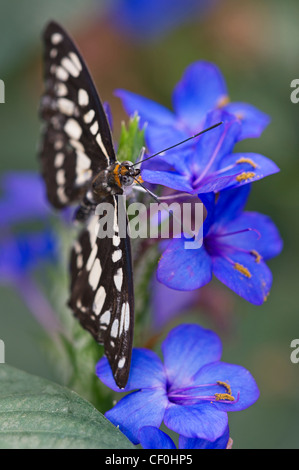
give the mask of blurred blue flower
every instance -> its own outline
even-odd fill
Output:
[[[172,439],[164,432],[157,428],[152,426],[145,426],[140,429],[139,434],[139,439],[141,444],[144,449],[176,449],[176,446]],[[179,436],[179,444],[178,449],[226,449],[229,441],[229,429],[228,425],[222,436],[214,441],[209,441],[204,439],[194,438],[190,438],[182,436]]]
[[[189,137],[204,129],[208,113],[214,110],[222,110],[234,116],[241,124],[239,132],[235,132],[235,140],[239,141],[248,138],[259,137],[270,121],[270,117],[250,104],[239,102],[230,102],[226,85],[223,75],[217,66],[205,61],[199,61],[190,65],[186,70],[182,78],[175,87],[172,97],[174,112],[153,101],[131,92],[123,90],[116,90],[116,94],[122,101],[124,107],[128,114],[132,115],[137,111],[140,117],[140,123],[142,127],[147,123],[145,136],[147,145],[151,153],[156,153]],[[196,147],[196,140],[185,144],[179,149],[167,152],[166,162],[170,154],[183,154]]]
[[[34,172],[7,172],[1,175],[0,184],[2,193],[2,197],[0,201],[0,205],[1,219],[0,223],[2,228],[14,224],[34,219],[41,219],[45,220],[50,215],[51,211],[50,207],[47,201],[44,184],[39,174]]]
[[[170,241],[161,258],[158,266],[157,275],[158,280],[173,289],[188,290],[199,288],[211,281],[213,274],[223,283],[243,298],[252,303],[258,305],[262,304],[269,294],[272,282],[272,274],[265,261],[279,254],[282,249],[282,241],[276,227],[269,217],[255,212],[243,212],[250,190],[250,184],[241,188],[222,191],[217,197],[212,194],[200,196],[207,209],[208,214],[203,226],[203,243],[201,247],[195,250],[185,249],[186,238],[180,238]]]
[[[250,373],[241,366],[220,362],[222,347],[220,339],[216,334],[197,325],[183,324],[173,329],[162,344],[164,364],[154,352],[146,349],[133,349],[130,375],[125,389],[120,390],[115,383],[107,358],[103,358],[97,363],[96,372],[101,381],[115,391],[132,392],[120,400],[105,416],[126,435],[136,445],[140,440],[139,432],[143,426],[152,426],[159,428],[162,422],[171,430],[186,438],[197,438],[213,441],[223,436],[228,425],[227,412],[243,410],[249,407],[258,399],[259,393],[256,383]]]
[[[60,328],[59,322],[43,294],[33,278],[34,270],[45,263],[55,262],[58,258],[58,241],[55,233],[49,228],[49,218],[51,210],[46,198],[44,185],[41,178],[37,173],[29,172],[9,172],[2,175],[0,183],[2,191],[2,199],[0,200],[1,222],[0,253],[0,283],[10,285],[19,293],[31,312],[42,326],[51,334]],[[43,221],[35,231],[22,228],[16,226],[29,222],[37,222]]]
[[[58,245],[56,235],[51,230],[43,230],[41,231],[28,233],[22,233],[15,235],[6,235],[3,240],[3,236],[0,240],[0,283],[10,283],[23,276],[29,275],[32,270],[40,264],[44,262],[54,262],[57,258]]]
[[[189,310],[199,304],[200,296],[200,290],[184,291],[174,290],[157,281],[156,277],[155,275],[150,288],[151,294],[151,314],[154,329],[160,329],[177,316]]]
[[[153,0],[150,2],[146,0],[115,0],[111,2],[110,11],[110,18],[122,32],[143,41],[154,39],[160,37],[173,28],[179,25],[202,15],[212,8],[219,0],[186,0],[183,2],[180,0]]]

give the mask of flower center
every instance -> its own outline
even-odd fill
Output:
[[[216,383],[206,384],[196,386],[192,386],[168,391],[168,397],[169,401],[178,405],[184,405],[199,404],[207,401],[211,403],[217,402],[226,403],[237,403],[239,399],[239,392],[236,399],[232,394],[232,391],[230,385],[223,381],[217,381]]]

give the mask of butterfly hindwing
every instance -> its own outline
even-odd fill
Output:
[[[100,216],[93,215],[90,219],[87,228],[83,231],[73,247],[71,268],[72,282],[72,291],[69,304],[84,328],[88,330],[96,339],[98,343],[104,344],[105,352],[111,366],[116,382],[121,388],[125,386],[129,371],[133,337],[134,305],[130,243],[128,236],[121,238],[117,230],[113,237],[97,238],[97,226]],[[117,201],[115,197],[110,197],[109,201],[115,206],[115,217],[117,217]],[[114,222],[114,227],[117,227],[117,218]]]
[[[77,48],[64,30],[58,24],[51,22],[47,27],[44,33],[44,43],[45,47],[44,60],[45,92],[41,101],[41,116],[45,123],[40,154],[42,165],[42,170],[46,183],[49,200],[56,207],[61,208],[79,199],[84,192],[87,185],[94,175],[112,163],[116,161],[109,125],[102,105],[88,70]]]

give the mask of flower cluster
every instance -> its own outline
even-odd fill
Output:
[[[229,101],[227,88],[223,77],[216,65],[201,61],[188,67],[181,81],[176,85],[173,95],[174,113],[156,103],[130,92],[118,90],[116,94],[121,98],[125,108],[129,114],[138,112],[141,126],[146,125],[146,143],[150,152],[155,153],[189,137],[221,121],[220,126],[181,146],[171,150],[144,163],[142,177],[146,182],[162,185],[175,191],[174,194],[187,193],[201,200],[205,206],[208,215],[204,222],[203,229],[204,238],[202,248],[194,251],[185,249],[184,239],[172,240],[165,249],[158,267],[158,280],[171,288],[181,290],[193,290],[201,287],[212,279],[212,272],[222,282],[252,304],[262,304],[266,299],[270,291],[272,279],[270,271],[265,263],[266,260],[279,254],[282,248],[282,241],[275,226],[268,217],[255,212],[245,212],[244,208],[249,194],[251,183],[279,171],[275,163],[265,156],[255,153],[233,153],[234,147],[240,140],[259,137],[269,122],[268,116],[249,104]]]
[[[191,250],[186,247],[186,235],[159,244],[162,253],[157,270],[157,279],[165,289],[173,289],[174,295],[166,309],[168,316],[197,299],[196,295],[180,296],[178,291],[195,291],[211,281],[214,274],[220,281],[240,296],[256,305],[261,305],[268,297],[272,282],[272,274],[265,261],[279,254],[282,248],[282,241],[275,225],[266,215],[245,210],[252,183],[280,171],[275,163],[263,155],[251,152],[234,152],[235,145],[242,140],[259,137],[269,123],[269,117],[250,104],[230,101],[223,76],[215,65],[202,61],[189,66],[173,93],[173,112],[155,102],[122,89],[116,92],[130,116],[137,112],[140,118],[140,126],[145,128],[145,137],[149,154],[159,155],[142,163],[142,177],[145,182],[164,187],[166,194],[178,201],[186,195],[194,201],[201,201],[206,209],[199,249]],[[183,324],[173,329],[161,345],[165,363],[152,351],[145,349],[134,349],[129,380],[123,392],[130,392],[106,413],[107,418],[122,430],[134,444],[140,443],[145,448],[227,448],[229,444],[228,412],[242,410],[250,406],[258,399],[259,391],[251,374],[241,366],[221,362],[221,342],[216,334],[197,325]],[[95,369],[100,380],[116,392],[120,391],[114,381],[107,359],[102,357]],[[162,423],[179,435],[177,444],[159,428]],[[220,122],[222,124],[180,146],[174,145]],[[170,150],[159,154],[163,149]]]

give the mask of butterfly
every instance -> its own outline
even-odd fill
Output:
[[[124,388],[127,382],[130,369],[134,324],[134,303],[133,278],[130,241],[128,233],[122,238],[119,233],[119,210],[125,211],[125,207],[120,207],[118,196],[123,194],[125,186],[133,185],[140,172],[131,162],[118,162],[114,151],[109,124],[102,104],[86,65],[73,41],[62,27],[55,22],[49,22],[43,33],[44,51],[44,76],[45,90],[40,102],[40,114],[44,124],[39,155],[42,173],[46,186],[48,199],[55,208],[62,209],[73,204],[79,204],[74,218],[85,225],[74,244],[71,253],[70,268],[71,276],[69,305],[84,328],[89,331],[98,343],[104,345],[104,351],[112,370],[115,381],[119,388]],[[98,238],[96,232],[99,216],[95,214],[95,209],[102,200],[113,206],[113,226],[114,232],[112,237]]]

